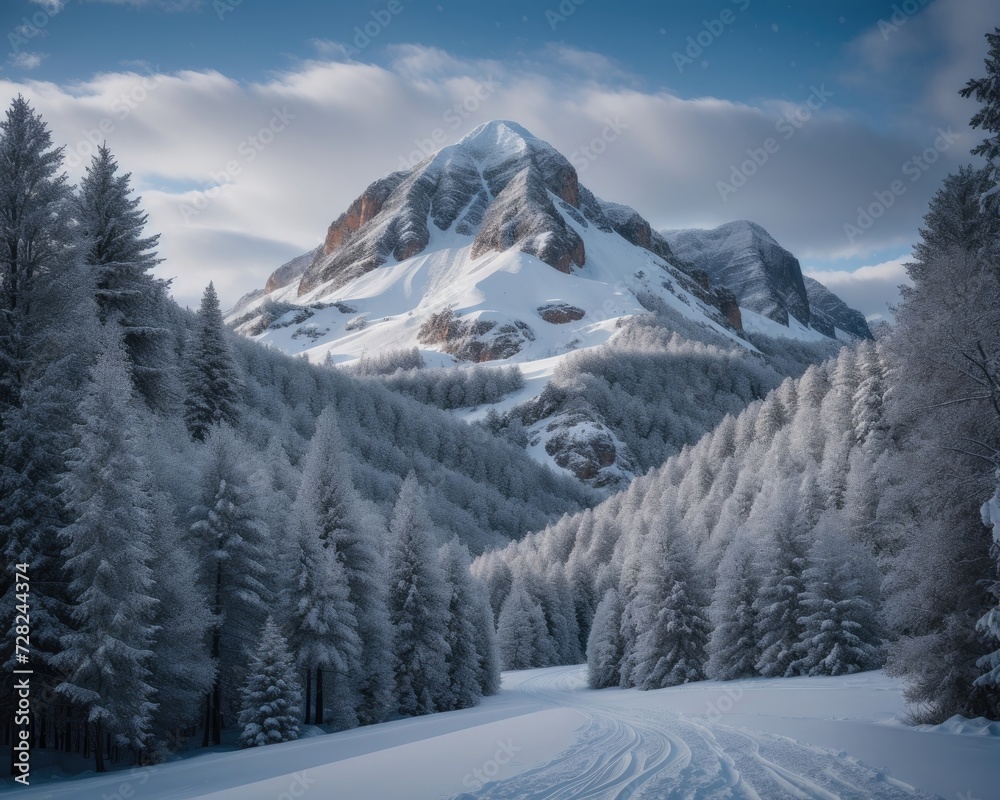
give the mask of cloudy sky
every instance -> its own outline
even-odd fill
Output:
[[[96,142],[106,140],[143,199],[152,231],[161,233],[162,276],[172,278],[175,298],[192,306],[210,279],[228,304],[263,282],[275,266],[321,243],[327,227],[370,182],[455,140],[489,118],[513,119],[572,158],[584,183],[603,198],[633,205],[658,228],[709,227],[741,217],[760,223],[799,258],[805,268],[871,317],[886,316],[929,199],[948,172],[971,160],[968,151],[980,137],[966,125],[977,106],[956,92],[984,71],[985,33],[1000,23],[994,0],[771,2],[752,0],[655,3],[620,0],[385,0],[327,3],[320,0],[3,0],[0,22],[9,48],[0,73],[4,96],[25,95],[42,114],[65,151],[69,175],[78,181]]]

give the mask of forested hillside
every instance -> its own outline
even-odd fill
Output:
[[[1000,89],[996,77],[1000,56],[1000,30],[990,35],[989,78],[970,82],[963,92],[985,104],[971,122],[991,135],[973,151],[988,158],[986,167],[965,167],[946,179],[931,204],[908,270],[913,285],[904,288],[894,327],[883,329],[879,340],[845,347],[835,359],[791,379],[756,403],[596,508],[582,511],[503,549],[480,556],[473,568],[487,583],[498,620],[501,664],[521,667],[573,662],[587,653],[591,686],[658,688],[704,678],[849,674],[885,664],[890,674],[906,677],[913,719],[938,723],[953,715],[1000,717],[1000,623],[998,454],[1000,450],[1000,165]]]
[[[69,186],[46,125],[23,98],[14,100],[0,126],[0,541],[6,563],[0,588],[4,625],[11,639],[30,622],[30,664],[34,672],[32,746],[91,754],[101,771],[106,757],[152,759],[189,738],[211,744],[239,721],[247,744],[294,736],[294,729],[257,730],[252,682],[283,668],[261,653],[258,636],[288,648],[289,710],[338,728],[472,704],[497,687],[492,618],[480,585],[468,573],[469,550],[479,552],[595,501],[587,489],[540,466],[505,441],[369,380],[299,361],[240,339],[225,327],[211,283],[196,314],[181,310],[167,295],[168,285],[151,277],[158,237],[144,235],[146,217],[109,150],[100,148],[79,187]],[[4,737],[10,742],[13,652],[4,670]]]

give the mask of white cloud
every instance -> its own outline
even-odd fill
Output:
[[[33,70],[40,66],[47,54],[41,53],[35,53],[24,51],[11,54],[9,61],[14,67],[24,70]]]
[[[824,271],[805,268],[804,273],[822,283],[852,307],[864,313],[869,320],[892,318],[891,308],[900,302],[899,286],[911,283],[904,266],[912,258],[908,255],[899,258],[873,265],[866,265],[851,271],[843,270],[832,270]]]
[[[40,6],[44,11],[50,15],[54,15],[62,11],[65,6],[65,0],[29,0],[34,4]]]
[[[227,303],[260,284],[277,264],[318,244],[329,225],[369,183],[396,169],[410,154],[453,142],[480,123],[497,117],[515,120],[578,162],[582,182],[602,197],[633,205],[657,227],[711,226],[743,217],[760,223],[802,260],[824,260],[911,245],[930,194],[964,148],[955,146],[852,245],[841,228],[872,195],[900,176],[904,161],[930,143],[868,128],[836,111],[836,97],[786,139],[775,129],[788,104],[743,105],[712,98],[687,100],[662,92],[645,92],[616,80],[612,84],[567,68],[573,60],[563,47],[541,52],[523,67],[482,59],[463,59],[437,49],[411,46],[393,48],[389,67],[331,60],[307,61],[265,82],[243,84],[215,71],[149,75],[140,71],[104,74],[78,84],[0,81],[0,94],[25,93],[51,125],[55,142],[68,144],[72,177],[78,181],[92,141],[106,140],[143,195],[152,230],[161,233],[162,275],[175,277],[175,294],[182,303],[193,303],[211,278]],[[737,192],[723,202],[717,187],[771,137],[781,145]],[[185,221],[181,210],[233,164],[239,171],[200,214]],[[295,117],[259,151],[251,142],[283,108]],[[622,131],[601,153],[583,156],[610,122]],[[473,90],[487,80],[498,86],[480,100]]]

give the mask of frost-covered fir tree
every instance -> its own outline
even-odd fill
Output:
[[[14,99],[0,123],[0,546],[7,564],[31,563],[34,582],[32,594],[32,651],[40,663],[61,649],[60,638],[66,631],[67,583],[59,531],[66,523],[60,480],[66,469],[64,452],[74,445],[73,425],[96,350],[98,328],[90,283],[78,264],[78,252],[69,222],[70,192],[62,167],[62,148],[54,148],[48,128],[23,97]],[[7,625],[14,625],[14,584],[7,571],[0,578],[0,616]],[[45,713],[44,694],[36,695],[36,711]],[[0,690],[9,677],[9,670],[0,681]]]
[[[449,655],[447,636],[449,594],[445,578],[436,556],[438,546],[422,492],[412,472],[404,481],[393,511],[389,530],[391,545],[388,604],[389,618],[392,625],[392,665],[399,714],[408,715],[430,713],[450,706],[447,660]]]
[[[512,589],[502,605],[497,622],[497,640],[501,670],[524,669],[554,665],[557,660],[557,651],[549,634],[541,605],[527,590],[521,579],[515,579]]]
[[[166,283],[152,277],[150,272],[160,261],[154,252],[159,236],[143,237],[147,216],[140,208],[140,198],[132,196],[129,173],[118,174],[118,165],[108,148],[102,144],[91,161],[76,198],[76,211],[80,234],[84,240],[84,261],[93,274],[99,313],[102,324],[112,319],[122,326],[133,382],[144,399],[153,407],[168,408],[173,388],[171,335],[166,308]]]
[[[874,557],[867,547],[846,535],[836,518],[831,514],[820,522],[815,533],[817,538],[808,553],[808,565],[803,574],[804,587],[800,602],[803,630],[798,649],[799,657],[789,670],[795,674],[814,675],[843,675],[877,668],[884,662],[881,628],[878,618],[881,575]]]
[[[149,666],[156,633],[152,575],[149,564],[153,526],[150,473],[144,461],[143,422],[133,394],[119,330],[106,325],[103,350],[91,373],[92,381],[79,410],[78,445],[68,453],[69,472],[62,482],[67,508],[74,520],[62,532],[65,563],[71,579],[73,629],[62,638],[63,649],[51,662],[66,675],[56,690],[85,712],[93,738],[97,772],[103,771],[103,733],[111,733],[120,744],[140,752],[150,745],[151,716],[156,707]]]
[[[253,454],[229,427],[217,427],[211,431],[205,445],[204,461],[200,478],[200,503],[192,510],[191,541],[192,551],[200,567],[200,583],[215,618],[211,636],[211,654],[218,664],[217,678],[207,701],[204,744],[219,744],[225,708],[236,698],[228,699],[240,684],[247,653],[261,627],[272,599],[269,583],[275,558],[266,539],[266,516],[261,503],[261,477]]]
[[[624,640],[621,630],[621,622],[624,605],[621,593],[617,588],[611,587],[606,592],[595,611],[587,645],[588,683],[591,688],[598,689],[618,686],[620,682],[620,667],[624,653]]]
[[[798,481],[785,483],[784,491],[779,485],[774,485],[771,492],[757,499],[763,512],[751,521],[756,523],[755,530],[762,530],[766,532],[760,551],[761,585],[754,607],[756,615],[759,656],[755,669],[765,677],[782,677],[796,674],[793,665],[798,657],[796,652],[803,630],[800,600],[804,589],[803,575],[809,545],[795,519],[795,501],[798,494],[791,491],[791,486],[798,487]]]
[[[296,505],[293,516],[291,580],[283,594],[290,650],[305,678],[305,723],[323,724],[326,713],[339,730],[358,725],[356,710],[358,701],[355,685],[361,668],[362,643],[359,636],[356,609],[350,599],[347,578],[336,549],[322,534],[317,512],[309,502]],[[332,679],[332,693],[325,695],[325,679]],[[312,680],[315,675],[315,695],[312,694]]]
[[[198,579],[198,566],[185,546],[184,535],[176,523],[166,496],[159,491],[151,500],[152,530],[150,545],[150,564],[153,580],[152,595],[157,602],[153,621],[157,629],[149,665],[151,685],[155,687],[157,707],[153,715],[154,746],[165,747],[181,730],[189,727],[197,718],[205,696],[213,685],[216,666],[205,643],[214,623],[203,588]]]
[[[761,567],[756,558],[758,544],[742,531],[733,539],[720,563],[709,615],[714,625],[709,646],[709,657],[706,670],[708,677],[718,680],[730,680],[757,675],[756,665],[760,657],[755,605],[760,587],[759,574]]]
[[[981,201],[985,203],[1000,191],[1000,28],[994,28],[993,32],[985,34],[989,47],[988,55],[985,61],[986,77],[971,79],[959,93],[964,97],[974,97],[982,106],[971,119],[970,123],[973,128],[981,129],[989,135],[972,149],[972,154],[983,156],[987,161],[988,175],[992,185],[985,189],[980,196]]]
[[[238,721],[241,730],[239,740],[241,747],[257,747],[298,739],[301,696],[301,691],[286,641],[272,619],[268,616],[255,648],[251,654],[246,680],[241,692],[241,704]]]
[[[690,546],[686,538],[669,514],[664,514],[647,535],[634,600],[634,617],[638,622],[638,635],[634,642],[626,642],[624,647],[634,649],[634,667],[629,677],[634,686],[647,691],[703,679],[710,626],[707,617],[707,603],[701,592]]]
[[[240,378],[233,359],[232,349],[228,340],[229,332],[225,325],[214,285],[210,282],[204,293],[198,313],[196,329],[191,333],[185,359],[183,379],[185,391],[184,417],[192,436],[198,440],[205,440],[213,426],[236,423],[239,404]]]
[[[391,630],[386,605],[385,580],[386,568],[385,559],[378,549],[378,528],[385,524],[360,499],[352,482],[349,456],[332,408],[322,411],[302,466],[302,477],[295,506],[309,520],[321,542],[334,554],[342,569],[361,647],[358,659],[349,670],[356,695],[356,715],[360,723],[369,724],[383,720],[391,710],[393,681],[391,665],[385,656],[391,645]],[[317,678],[317,688],[321,687],[321,673]]]
[[[485,623],[482,605],[484,598],[477,590],[476,581],[469,570],[471,561],[467,548],[455,538],[439,549],[439,557],[449,592],[447,635],[447,642],[450,654],[447,663],[451,708],[457,709],[474,706],[482,696],[484,679],[483,668],[489,669],[490,652],[479,654],[477,647],[480,643],[478,627]],[[493,634],[492,618],[489,622],[489,635]],[[495,668],[495,654],[492,659]]]
[[[947,177],[931,202],[908,272],[913,284],[905,288],[886,347],[893,365],[889,412],[901,443],[886,467],[902,500],[896,503],[898,553],[893,560],[884,586],[886,620],[898,636],[891,648],[886,672],[907,678],[907,699],[919,709],[919,721],[941,722],[955,714],[971,717],[1000,715],[1000,689],[975,683],[984,672],[978,662],[992,649],[975,625],[989,610],[989,595],[982,590],[997,578],[997,561],[990,551],[991,537],[979,514],[982,500],[992,495],[997,483],[994,460],[1000,449],[1000,376],[996,367],[1000,346],[1000,282],[997,270],[1000,217],[979,201],[991,182],[984,170],[967,167]]]

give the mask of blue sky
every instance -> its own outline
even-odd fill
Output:
[[[660,228],[710,226],[741,217],[760,222],[810,270],[870,316],[885,314],[930,196],[947,172],[970,160],[968,151],[978,137],[966,127],[976,105],[957,96],[958,88],[983,71],[984,34],[1000,21],[989,0],[770,3],[756,0],[657,3],[598,0],[459,2],[424,0],[339,3],[238,0],[6,0],[0,18],[8,49],[0,76],[7,94],[25,93],[68,147],[70,177],[79,178],[94,138],[106,139],[142,194],[152,230],[162,233],[163,268],[181,303],[191,303],[211,277],[229,302],[258,285],[277,264],[317,244],[328,225],[366,185],[431,146],[450,143],[489,118],[513,118],[581,163],[581,180],[601,196],[633,205]],[[618,133],[597,155],[588,148],[611,124]],[[866,226],[858,213],[875,203],[879,217]]]

